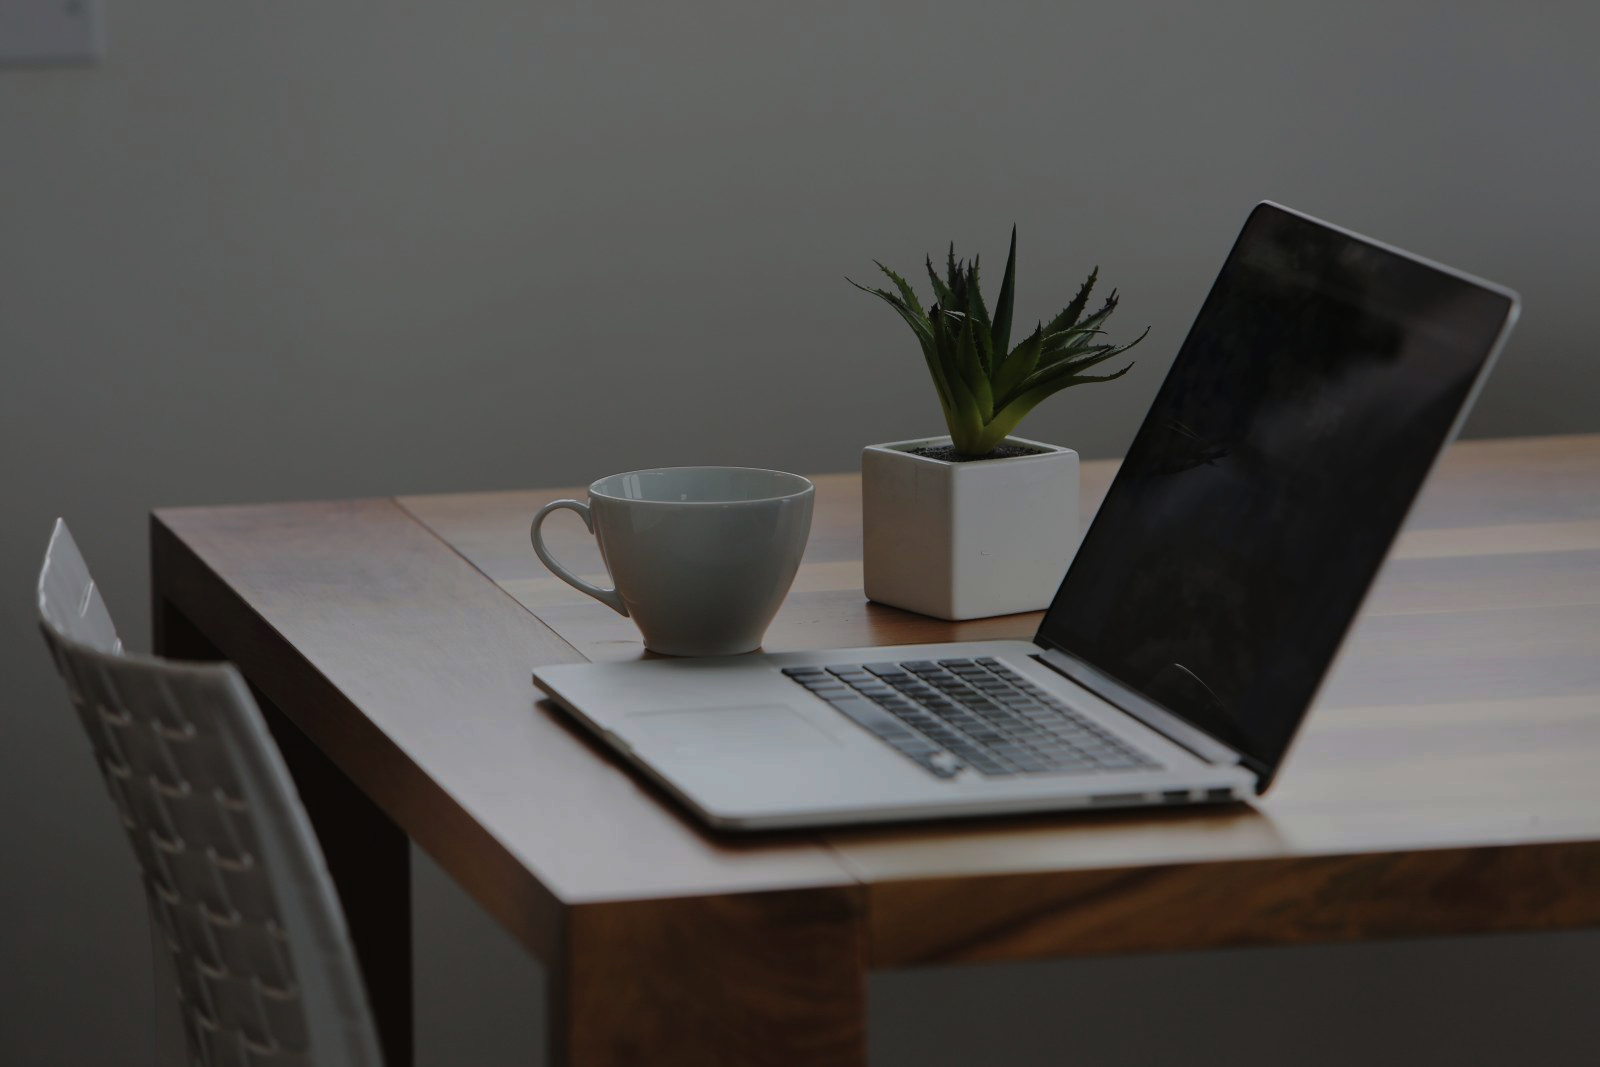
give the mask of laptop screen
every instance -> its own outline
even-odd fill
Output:
[[[1450,434],[1515,307],[1513,297],[1265,203],[1253,211],[1189,333],[1044,619],[1037,641],[1081,659],[1246,755],[1270,780],[1437,454]]]

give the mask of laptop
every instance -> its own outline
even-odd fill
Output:
[[[742,830],[1065,810],[1228,802],[1266,792],[1432,464],[1459,427],[1518,314],[1518,297],[1511,291],[1268,202],[1251,211],[1032,641],[991,641],[554,666],[535,671],[534,682],[567,712],[710,825]],[[1079,531],[1040,529],[1071,555]]]

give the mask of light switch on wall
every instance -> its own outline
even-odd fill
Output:
[[[103,53],[103,29],[102,0],[0,0],[0,65],[7,66],[74,64],[94,64]]]

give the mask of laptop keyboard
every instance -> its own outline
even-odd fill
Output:
[[[965,766],[987,776],[1115,772],[1156,769],[1160,765],[993,657],[784,668],[783,673],[937,777],[952,777]]]

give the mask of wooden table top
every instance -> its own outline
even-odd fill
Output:
[[[1585,925],[1600,921],[1600,505],[1600,435],[1465,442],[1452,447],[1433,476],[1273,791],[1253,806],[980,820],[812,833],[721,835],[706,831],[537,699],[528,674],[538,664],[641,656],[632,624],[549,576],[528,547],[527,525],[538,504],[582,491],[552,490],[418,496],[356,501],[161,510],[153,517],[153,556],[165,593],[421,845],[537,954],[549,950],[561,910],[614,902],[843,890],[865,910],[871,964],[878,966],[1068,954]],[[858,477],[821,475],[808,556],[765,647],[775,650],[1032,636],[1037,614],[949,624],[863,601]],[[603,575],[597,551],[577,519],[557,516],[544,529],[555,553],[579,574]],[[1091,515],[1116,469],[1111,461],[1083,464],[1083,516]]]

